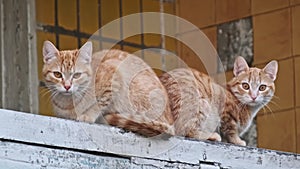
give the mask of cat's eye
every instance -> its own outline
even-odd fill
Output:
[[[242,83],[242,88],[245,90],[249,90],[250,87],[248,83]]]
[[[73,74],[73,78],[76,79],[80,78],[81,74],[82,73],[78,72]]]
[[[57,78],[62,78],[62,74],[59,72],[55,71],[54,73],[53,71],[53,75]]]
[[[259,87],[259,91],[265,91],[267,87],[266,85],[260,85]]]

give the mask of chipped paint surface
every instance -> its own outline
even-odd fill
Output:
[[[173,137],[166,139],[145,138],[113,127],[101,125],[78,122],[51,117],[42,116],[12,111],[0,109],[0,168],[106,168],[111,168],[110,166],[116,166],[112,168],[199,168],[210,169],[220,168],[253,169],[296,169],[300,168],[300,155],[288,153],[255,148],[236,146],[228,144],[190,140],[178,137]]]

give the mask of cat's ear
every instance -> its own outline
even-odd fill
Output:
[[[92,49],[93,51],[92,46],[92,42],[89,41],[85,43],[79,50],[79,58],[80,58],[87,62],[88,63],[90,63],[92,58]]]
[[[278,70],[278,62],[274,60],[270,62],[263,68],[263,71],[274,81],[276,78]]]
[[[249,70],[249,67],[246,61],[243,57],[239,56],[238,56],[235,61],[234,64],[233,72],[234,76],[237,76],[241,73]]]
[[[43,59],[44,63],[46,63],[50,61],[52,59],[56,57],[57,57],[57,55],[59,52],[57,48],[49,41],[44,41],[43,48]]]

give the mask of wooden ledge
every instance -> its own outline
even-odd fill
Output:
[[[172,137],[166,140],[157,138],[145,138],[117,128],[98,124],[91,124],[51,117],[0,109],[0,168],[38,168],[42,167],[51,168],[102,168],[116,166],[112,168],[115,168],[156,168],[223,168],[246,169],[300,169],[300,155],[289,153],[262,149],[238,146],[222,143],[188,140],[181,137]]]

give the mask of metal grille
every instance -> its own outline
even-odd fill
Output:
[[[71,36],[76,38],[78,42],[78,49],[82,46],[84,42],[82,39],[86,39],[91,38],[92,34],[87,33],[80,30],[80,7],[82,0],[73,0],[76,1],[76,29],[71,30],[60,25],[59,26],[58,7],[58,0],[54,0],[54,25],[49,24],[45,24],[38,21],[37,26],[39,31],[47,32],[55,34],[56,47],[60,48],[60,35],[66,35]],[[136,43],[130,42],[123,38],[123,22],[120,18],[120,40],[105,36],[101,34],[101,32],[97,35],[93,35],[94,38],[99,41],[100,49],[103,49],[102,44],[106,42],[111,43],[118,45],[122,51],[126,46],[140,49],[153,48],[165,48],[164,39],[163,37],[160,38],[160,42],[153,45],[145,45],[145,35],[143,34],[139,35],[140,43]],[[144,5],[145,1],[156,1],[159,3],[159,7],[158,11],[164,12],[164,3],[174,3],[174,13],[175,11],[175,0],[170,1],[170,0],[166,1],[162,0],[138,0],[139,6],[139,12],[144,12]],[[102,26],[102,15],[105,15],[101,12],[102,8],[103,0],[98,0],[97,2],[98,14],[97,18],[98,22],[98,27],[101,28]],[[118,6],[119,18],[123,17],[124,9],[123,4],[129,1],[118,0]],[[142,33],[143,31],[143,17],[141,14],[140,21],[140,27]]]

